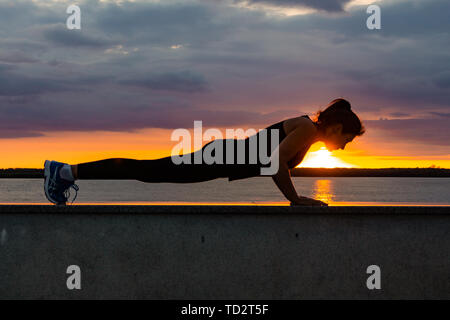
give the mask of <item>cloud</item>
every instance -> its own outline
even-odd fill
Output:
[[[137,76],[132,77],[134,78],[119,81],[119,83],[128,85],[137,86],[153,90],[173,91],[190,93],[199,92],[203,92],[208,90],[208,83],[202,75],[187,71],[182,71],[178,72],[173,72],[157,74],[152,74]]]
[[[390,116],[397,118],[403,118],[411,116],[409,115],[411,114],[400,112],[392,112],[394,113],[389,113],[389,117]]]
[[[431,114],[439,116],[439,117],[450,118],[450,113],[433,112],[432,112],[430,112]]]
[[[242,6],[230,6],[228,1],[215,2],[201,1],[154,2],[146,1],[123,2],[79,1],[82,12],[82,30],[66,30],[64,23],[66,17],[65,10],[70,1],[44,2],[24,1],[0,1],[0,136],[31,136],[53,131],[93,131],[97,130],[130,131],[142,128],[174,128],[191,126],[194,120],[204,120],[206,125],[244,126],[255,122],[261,127],[288,117],[314,113],[339,95],[348,98],[363,120],[394,117],[396,122],[373,122],[373,130],[400,143],[404,140],[446,145],[449,140],[444,132],[449,108],[450,20],[446,18],[450,9],[450,2],[442,0],[416,1],[382,1],[382,30],[371,31],[366,28],[366,6],[349,6],[346,13],[336,15],[312,13],[294,16],[273,16],[262,10]],[[253,0],[248,3],[310,8],[327,12],[342,12],[348,1],[323,1]],[[438,122],[427,119],[431,113]],[[371,139],[370,129],[364,139]]]
[[[344,6],[352,0],[299,0],[234,0],[235,3],[258,4],[263,4],[282,7],[305,8],[309,8],[331,12],[339,12],[344,10]]]
[[[7,72],[14,69],[15,67],[9,64],[0,63],[0,74]]]
[[[243,23],[237,12],[231,15],[221,16],[221,7],[214,4],[198,3],[194,2],[182,3],[172,2],[158,3],[142,1],[137,1],[119,5],[112,3],[103,4],[96,12],[95,18],[87,22],[99,30],[103,30],[117,39],[128,44],[142,44],[163,45],[167,47],[175,45],[186,45],[195,46],[204,45],[212,41],[218,41],[237,29],[237,25],[232,23]]]
[[[445,89],[449,89],[450,87],[450,72],[446,72],[444,73],[439,74],[433,79],[433,83],[440,88]]]
[[[180,128],[192,128],[195,120],[202,120],[205,127],[241,127],[243,123],[253,125],[257,128],[263,128],[270,122],[293,112],[291,110],[279,110],[273,113],[265,113],[242,110],[221,111],[200,109],[190,105],[186,105],[183,101],[176,98],[151,98],[145,103],[132,103],[133,96],[124,97],[118,101],[113,97],[107,97],[102,94],[103,98],[94,103],[93,99],[66,97],[67,101],[63,105],[57,101],[49,101],[41,99],[35,99],[27,104],[22,101],[6,100],[0,101],[0,119],[8,119],[0,123],[0,138],[29,137],[36,137],[51,128],[51,131],[117,131],[132,132],[140,129],[153,128],[173,129]]]
[[[10,52],[0,52],[0,62],[11,63],[15,64],[16,63],[33,63],[39,61],[36,59],[23,52],[19,51],[12,51]]]
[[[19,131],[15,130],[5,130],[1,128],[0,129],[0,139],[8,139],[25,138],[29,138],[40,137],[45,136],[41,133],[23,130]]]
[[[94,37],[90,35],[82,30],[68,30],[66,26],[62,25],[58,25],[44,31],[44,37],[51,42],[56,45],[60,45],[68,47],[81,47],[102,48],[113,45],[114,42],[104,39],[98,37]]]
[[[397,142],[399,143],[414,142],[424,144],[450,147],[450,140],[449,119],[399,119],[385,120],[365,120],[364,123],[367,129],[367,134],[370,134],[370,130],[374,129],[380,131],[384,136],[387,143]],[[417,150],[417,154],[420,154],[420,150]]]
[[[10,73],[6,73],[2,72],[4,73],[0,73],[0,96],[21,96],[41,94],[48,93],[53,92],[51,93],[67,90],[67,87],[63,84],[59,82],[59,80],[43,78],[31,77]]]

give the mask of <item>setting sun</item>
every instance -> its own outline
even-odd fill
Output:
[[[325,168],[343,167],[348,168],[355,167],[343,161],[332,155],[332,152],[328,151],[325,147],[322,147],[318,150],[313,152],[309,152],[305,157],[304,161],[298,166],[301,167]]]

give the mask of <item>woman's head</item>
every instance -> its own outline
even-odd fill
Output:
[[[344,149],[346,144],[354,139],[354,137],[364,135],[365,130],[359,118],[351,109],[351,105],[347,100],[339,98],[332,101],[330,103],[325,110],[317,112],[316,121],[319,132],[320,140],[322,140],[330,151],[338,149]]]

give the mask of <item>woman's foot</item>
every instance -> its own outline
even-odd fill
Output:
[[[46,160],[44,166],[44,186],[45,194],[48,200],[53,203],[59,205],[65,205],[70,195],[69,190],[72,187],[76,192],[74,199],[73,198],[72,203],[76,198],[79,188],[74,182],[73,176],[69,175],[66,165],[70,167],[68,164],[62,163],[56,161],[52,161]]]

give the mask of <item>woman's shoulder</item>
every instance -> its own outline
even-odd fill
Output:
[[[310,129],[316,131],[316,126],[314,122],[312,121],[308,115],[303,115],[301,116],[287,119],[283,122],[283,126],[285,131],[287,135],[294,130],[301,126],[306,126],[312,128]]]

